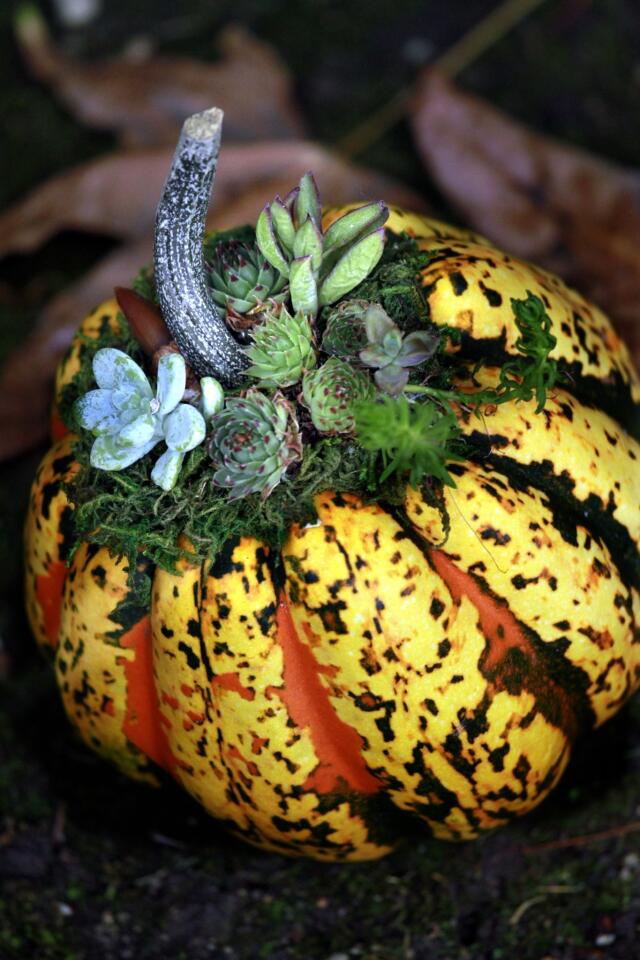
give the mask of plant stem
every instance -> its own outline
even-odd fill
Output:
[[[241,349],[227,329],[207,287],[204,268],[203,244],[206,215],[220,147],[223,112],[216,107],[189,117],[184,123],[157,211],[156,220],[154,262],[156,288],[164,320],[185,359],[199,376],[212,375],[228,386],[236,385],[248,362]]]
[[[407,384],[404,389],[403,393],[413,393],[431,396],[437,399],[442,400],[451,399],[449,400],[460,401],[460,394],[453,391],[448,391],[416,384]]]

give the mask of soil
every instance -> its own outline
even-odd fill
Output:
[[[159,791],[133,785],[93,756],[74,738],[62,712],[48,666],[37,657],[22,611],[20,537],[29,484],[41,451],[4,466],[0,472],[3,512],[0,525],[0,960],[124,960],[227,958],[409,960],[511,960],[634,960],[640,953],[640,700],[636,697],[616,719],[581,744],[559,788],[539,809],[520,822],[476,842],[451,846],[417,834],[388,859],[365,865],[325,865],[262,854],[230,838],[169,783]],[[112,0],[100,17],[81,30],[59,33],[82,56],[117,50],[135,34],[152,38],[163,48],[211,58],[216,28],[233,16],[276,44],[291,64],[312,132],[332,143],[410,79],[418,62],[443,50],[495,3],[457,0],[428,7],[420,1],[247,0],[214,4],[184,0],[178,16],[171,0]],[[627,164],[640,166],[640,141],[633,118],[640,85],[640,15],[634,0],[552,0],[463,74],[461,82],[533,125]],[[12,2],[0,11],[0,119],[6,134],[0,203],[4,205],[55,171],[110,148],[111,137],[83,129],[22,72],[11,38]],[[65,233],[33,257],[12,258],[0,265],[0,352],[4,354],[25,335],[45,299],[84,271],[112,242]],[[400,124],[361,158],[422,188],[443,216],[453,216],[422,173],[405,128]]]

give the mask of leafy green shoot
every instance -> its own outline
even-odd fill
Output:
[[[381,397],[376,401],[360,401],[355,407],[356,436],[360,445],[367,450],[380,452],[385,466],[379,482],[383,483],[395,472],[407,473],[407,482],[416,489],[425,478],[433,476],[449,486],[456,486],[445,466],[446,460],[461,460],[455,449],[454,442],[460,433],[454,412],[449,408],[442,408],[430,401],[410,403],[405,396],[397,398]]]
[[[515,345],[522,356],[504,364],[500,374],[500,386],[504,392],[498,402],[506,402],[510,400],[530,400],[534,394],[537,400],[536,414],[541,412],[545,406],[547,394],[554,386],[558,377],[557,363],[549,358],[558,340],[551,334],[551,321],[540,298],[527,291],[527,297],[524,301],[512,298],[511,303],[515,319],[520,335]]]

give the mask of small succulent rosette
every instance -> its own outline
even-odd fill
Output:
[[[192,405],[181,402],[186,387],[186,366],[184,358],[179,353],[170,353],[160,357],[155,393],[143,369],[127,354],[115,348],[103,348],[96,352],[93,362],[93,371],[98,387],[79,398],[75,405],[76,421],[96,437],[91,450],[90,464],[97,469],[111,471],[123,470],[147,454],[163,440],[167,448],[157,460],[151,473],[151,480],[165,491],[172,489],[177,481],[185,454],[203,442],[206,431],[205,420],[201,412]],[[206,390],[210,405],[216,401],[208,384]]]

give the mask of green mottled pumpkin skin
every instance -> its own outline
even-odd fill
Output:
[[[422,276],[434,323],[460,328],[464,354],[493,351],[497,362],[514,351],[517,335],[509,300],[536,293],[546,305],[557,341],[553,355],[571,374],[538,415],[532,402],[485,410],[482,420],[458,411],[462,428],[486,443],[484,456],[452,467],[457,487],[443,491],[452,527],[445,538],[441,514],[410,489],[403,507],[392,510],[328,491],[318,498],[318,523],[292,528],[279,563],[264,545],[248,538],[236,542],[208,569],[183,561],[177,574],[154,568],[141,557],[138,575],[153,579],[150,610],[128,604],[127,568],[103,548],[82,543],[68,568],[62,560],[73,534],[63,480],[74,472],[72,437],[62,436],[47,454],[34,483],[26,533],[28,610],[35,635],[54,655],[58,684],[69,717],[86,743],[132,777],[155,783],[158,767],[169,771],[200,804],[248,841],[276,851],[325,859],[365,859],[383,856],[419,818],[441,839],[471,838],[528,810],[543,799],[562,775],[576,738],[613,715],[636,689],[640,674],[639,600],[637,572],[640,513],[639,445],[620,423],[640,392],[627,352],[603,314],[553,276],[505,255],[477,236],[395,209],[388,226],[414,234],[434,256]],[[89,337],[115,322],[117,305],[111,300],[88,317],[81,329]],[[58,373],[58,392],[77,370],[81,345],[77,338]],[[329,210],[327,224],[343,211]]]

